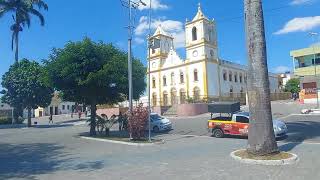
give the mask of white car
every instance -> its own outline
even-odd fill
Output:
[[[162,117],[156,113],[151,113],[150,116],[151,126],[151,130],[154,132],[158,132],[162,131],[171,130],[172,128],[172,124],[170,120],[166,118]],[[148,127],[147,128],[148,130]]]

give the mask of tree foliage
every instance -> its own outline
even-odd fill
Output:
[[[48,10],[48,6],[44,1],[40,0],[0,0],[0,17],[7,13],[12,13],[12,15],[14,22],[11,26],[10,28],[12,32],[12,40],[11,44],[13,49],[14,41],[16,46],[15,59],[17,63],[18,59],[18,51],[19,33],[24,30],[22,29],[27,26],[29,28],[31,24],[31,15],[33,15],[39,18],[41,26],[44,26],[45,22],[45,18],[44,17],[40,12],[41,9]]]
[[[50,81],[55,88],[60,91],[64,100],[73,101],[87,104],[91,106],[91,122],[90,135],[96,135],[95,127],[96,109],[96,104],[113,104],[126,99],[128,92],[127,54],[115,48],[112,44],[96,43],[87,38],[80,42],[68,42],[63,49],[54,49],[52,54],[49,59],[45,62],[47,66]],[[133,91],[135,98],[140,97],[144,90],[146,85],[144,80],[145,78],[145,68],[138,60],[134,59],[133,62]]]
[[[52,95],[54,90],[46,83],[45,78],[47,73],[43,67],[39,63],[30,61],[24,58],[21,62],[15,64],[10,67],[8,72],[3,75],[1,84],[4,89],[2,99],[2,101],[9,104],[14,107],[18,109],[23,109],[27,108],[29,112],[28,113],[28,126],[31,126],[31,110],[40,107],[47,107],[51,102]]]
[[[289,80],[288,80],[285,86],[285,91],[288,92],[295,93],[299,93],[300,91],[300,86],[299,88],[300,84],[300,80],[296,78],[294,78]]]

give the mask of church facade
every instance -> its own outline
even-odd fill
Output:
[[[173,42],[174,38],[162,29],[159,25],[153,36],[149,40],[156,39],[161,42],[158,48],[150,50],[150,78],[150,83],[152,106],[170,106],[176,104],[181,104],[191,99],[196,101],[200,101],[205,99],[226,96],[231,96],[236,93],[243,94],[246,92],[247,70],[246,66],[227,61],[219,58],[218,53],[217,32],[216,25],[214,20],[209,20],[203,13],[199,4],[197,13],[193,20],[185,23],[186,49],[186,60],[181,59],[174,48]],[[270,75],[270,89],[274,92],[278,91],[278,79],[276,75]]]

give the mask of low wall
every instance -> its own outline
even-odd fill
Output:
[[[123,114],[127,112],[128,108],[100,108],[102,109],[97,109],[96,113],[100,116],[101,114],[105,114],[109,117],[111,117],[113,115],[119,115],[120,111]]]
[[[154,106],[156,107],[152,107],[152,112],[154,112],[160,115],[162,115],[170,108],[167,106]]]
[[[203,114],[208,112],[208,104],[204,104],[200,103],[202,104],[181,104],[177,106],[177,115],[180,116],[193,116]]]

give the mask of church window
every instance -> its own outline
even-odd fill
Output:
[[[174,77],[174,73],[172,71],[171,76],[171,85],[174,85],[175,83]]]
[[[196,68],[194,71],[194,81],[198,81],[198,72]]]
[[[223,73],[223,77],[224,81],[227,81],[227,72],[224,71]]]
[[[198,28],[194,27],[192,29],[192,40],[195,41],[197,40],[197,29]]]
[[[156,80],[153,76],[152,81],[152,88],[156,88]]]
[[[167,83],[166,76],[163,76],[163,86],[167,86]]]
[[[183,72],[180,72],[180,83],[184,83],[184,76]]]
[[[209,42],[213,41],[212,40],[212,30],[210,28],[208,34],[209,32]]]
[[[212,50],[210,50],[210,56],[213,57],[214,57],[214,51]]]

